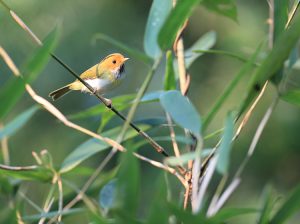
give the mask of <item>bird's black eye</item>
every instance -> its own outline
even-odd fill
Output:
[[[115,64],[116,64],[116,60],[113,60],[112,63]]]

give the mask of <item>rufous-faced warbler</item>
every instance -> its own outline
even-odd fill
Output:
[[[115,53],[109,55],[102,60],[97,64],[87,70],[80,75],[81,78],[91,86],[95,90],[100,94],[103,94],[110,90],[119,84],[125,71],[124,64],[129,58],[125,58],[122,54]],[[79,90],[83,92],[91,92],[84,84],[82,84],[79,80],[75,80],[75,81],[69,84],[50,93],[49,96],[54,100],[58,99],[67,93],[72,90]]]

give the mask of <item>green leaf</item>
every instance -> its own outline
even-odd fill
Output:
[[[165,159],[165,162],[169,165],[173,166],[180,165],[185,165],[188,161],[193,160],[199,156],[198,153],[199,152],[193,151],[195,152],[190,152],[183,154],[182,155],[178,157],[172,156]]]
[[[250,214],[254,213],[258,213],[259,211],[258,209],[252,208],[225,208],[221,210],[216,214],[216,215],[208,219],[210,221],[214,223],[222,223],[228,220],[229,219],[233,218],[237,216]]]
[[[125,44],[111,37],[101,33],[98,33],[94,35],[92,39],[92,43],[95,44],[98,39],[105,41],[119,48],[123,51],[127,53],[129,56],[130,57],[137,59],[145,63],[145,64],[149,64],[153,61],[152,60],[150,57],[139,50],[129,47]]]
[[[173,60],[172,53],[171,51],[167,51],[166,56],[166,67],[164,83],[164,90],[166,91],[171,90],[175,90],[176,88],[176,84],[175,73],[173,65]]]
[[[279,97],[283,100],[290,103],[295,105],[300,106],[300,90],[298,89],[294,90],[292,90],[288,91]]]
[[[67,156],[63,162],[60,171],[60,173],[64,173],[69,171],[76,167],[77,166],[82,162],[98,152],[108,149],[111,145],[108,145],[104,142],[102,142],[97,139],[92,138],[86,141],[80,145],[73,151]],[[119,127],[112,129],[103,133],[102,132],[102,136],[107,137],[112,139],[116,139],[121,130],[122,127]],[[125,138],[122,140],[125,141],[134,137],[138,135],[138,133],[134,130],[129,130],[126,134]],[[147,125],[142,125],[140,126],[141,130],[149,129],[148,128],[150,127]]]
[[[50,54],[54,49],[56,45],[58,37],[58,29],[54,29],[46,38],[43,43],[45,44],[42,47],[38,48],[33,56],[25,65],[21,72],[24,76],[25,82],[29,83],[29,84],[33,82],[41,72],[48,62],[50,57]],[[25,90],[25,86],[24,81],[22,77],[15,77],[10,80],[0,92],[0,100],[1,104],[0,111],[0,121],[4,118],[17,102],[21,97]]]
[[[220,146],[218,150],[218,156],[217,171],[223,175],[228,173],[230,157],[230,153],[232,140],[234,133],[234,118],[232,113],[228,113],[230,114],[226,118],[224,131],[222,139]]]
[[[205,130],[218,112],[222,107],[222,106],[231,94],[243,77],[250,72],[251,68],[252,69],[258,54],[260,53],[261,47],[261,43],[246,64],[245,63],[226,88],[215,103],[212,108],[204,119],[203,125],[203,129]]]
[[[202,212],[201,212],[196,215],[192,214],[192,213],[182,209],[183,208],[178,208],[178,207],[172,204],[169,204],[168,207],[171,213],[171,214],[175,216],[177,221],[180,223],[197,224],[201,223],[210,224],[215,224],[215,223],[208,221],[208,220]]]
[[[185,51],[185,59],[186,67],[189,68],[195,60],[203,54],[202,52],[200,53],[195,53],[196,50],[208,50],[214,46],[216,42],[216,32],[214,31],[210,31],[202,36],[189,48]]]
[[[154,189],[159,189],[155,191],[152,191],[153,196],[151,198],[149,202],[149,207],[150,207],[149,211],[149,215],[145,223],[148,224],[157,224],[161,223],[161,224],[165,223],[169,223],[169,217],[170,215],[166,204],[167,200],[167,192],[168,186],[167,186],[165,178],[162,172],[160,172],[154,183]]]
[[[5,137],[9,137],[12,135],[24,126],[26,123],[33,115],[37,110],[39,108],[36,106],[34,106],[30,108],[23,112],[19,115],[13,120],[7,124],[2,128],[0,128],[0,140],[4,138]]]
[[[169,15],[161,29],[158,36],[158,41],[161,48],[161,49],[165,50],[171,48],[176,38],[177,34],[177,33],[184,23],[189,17],[192,13],[194,9],[201,0],[190,0],[188,1],[177,1],[176,5]]]
[[[273,9],[274,15],[274,34],[273,32],[274,43],[275,43],[280,35],[284,32],[286,24],[288,20],[289,5],[289,1],[283,0],[274,0],[274,11]]]
[[[274,11],[273,9],[274,15],[273,14],[274,19],[273,24],[274,22],[273,40],[273,44],[277,42],[277,41],[280,36],[285,30],[285,26],[287,22],[288,18],[289,5],[289,1],[283,0],[274,0],[274,5],[273,3]],[[272,80],[276,85],[280,82],[284,74],[283,65],[282,66],[274,75],[273,74]]]
[[[300,186],[299,184],[296,188],[290,195],[287,199],[281,206],[277,212],[275,214],[272,219],[269,223],[272,224],[279,224],[284,223],[294,214],[300,211]]]
[[[242,55],[241,54],[227,51],[219,50],[194,50],[195,53],[203,53],[214,54],[226,56],[236,59],[242,62],[247,62],[251,59],[249,59]],[[259,66],[259,63],[255,62],[253,62],[253,65],[258,66]]]
[[[117,181],[116,179],[112,179],[102,188],[99,194],[99,203],[103,209],[104,208],[107,211],[112,208],[115,207],[116,199],[116,187]]]
[[[79,208],[70,208],[72,209],[64,210],[60,213],[57,211],[51,211],[46,213],[38,214],[34,215],[24,216],[21,218],[25,221],[37,221],[41,219],[42,218],[46,218],[48,219],[59,215],[60,214],[64,216],[65,218],[68,215],[81,213],[85,212],[85,209]]]
[[[243,105],[241,106],[240,113],[242,113],[246,110],[253,100],[258,94],[267,80],[269,80],[281,69],[284,62],[289,56],[290,53],[298,41],[300,34],[300,14],[296,14],[294,21],[288,29],[282,33],[276,42],[273,48],[268,55],[263,61],[261,65],[257,70],[250,82],[249,88],[247,92],[247,96],[245,100],[243,100]]]
[[[154,91],[146,93],[143,97],[142,97],[140,102],[144,103],[145,102],[152,102],[157,101],[160,97],[165,91],[159,90],[158,91]]]
[[[194,133],[196,136],[200,136],[201,124],[200,116],[195,108],[189,101],[186,97],[182,96],[182,94],[178,91],[176,91],[172,90],[174,91],[169,91],[162,94],[160,98],[160,102],[165,111],[169,113],[172,118],[176,123],[182,127],[187,129]]]
[[[258,224],[268,224],[271,216],[272,210],[274,203],[271,201],[274,201],[272,197],[271,191],[270,187],[267,187],[263,192],[263,200],[264,200],[262,208],[259,213]]]
[[[146,54],[152,58],[156,58],[160,56],[161,52],[157,42],[157,37],[160,30],[166,19],[172,8],[172,0],[153,0],[146,26],[144,41],[144,47]]]
[[[233,0],[203,0],[202,3],[206,8],[221,15],[228,17],[234,20],[235,21],[237,21],[237,8]]]
[[[140,170],[137,158],[135,158],[131,152],[126,153],[119,154],[121,155],[120,167],[119,172],[117,178],[117,200],[118,208],[129,217],[135,217],[137,207],[139,200]],[[130,149],[130,145],[128,148]]]
[[[52,171],[43,167],[39,166],[34,166],[22,168],[20,167],[15,167],[3,165],[0,165],[0,174],[7,175],[7,176],[23,180],[33,180],[46,182],[51,180],[53,176]]]

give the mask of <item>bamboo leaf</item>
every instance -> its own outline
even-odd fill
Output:
[[[194,151],[195,152],[190,152],[180,155],[182,156],[176,157],[174,156],[166,158],[165,161],[168,165],[174,166],[179,165],[184,165],[189,161],[193,160],[198,157],[199,157],[198,152]]]
[[[300,90],[298,89],[294,90],[292,90],[288,91],[280,96],[281,99],[285,101],[295,105],[300,106]]]
[[[182,94],[178,91],[172,90],[174,91],[169,91],[162,94],[160,98],[160,102],[165,111],[169,113],[172,118],[176,123],[182,127],[187,129],[194,133],[196,136],[200,136],[201,124],[200,116],[194,106],[190,103],[186,97],[182,96]]]
[[[24,76],[25,82],[32,83],[37,77],[41,72],[48,62],[50,57],[50,54],[54,49],[56,45],[58,37],[58,33],[59,33],[56,27],[46,38],[43,43],[44,43],[42,47],[38,48],[31,59],[27,62],[21,72]],[[24,81],[21,77],[13,77],[4,87],[0,92],[0,100],[1,104],[0,111],[0,120],[4,118],[17,102],[21,97],[25,90],[25,86]]]
[[[39,108],[36,106],[34,106],[30,108],[23,112],[10,122],[7,124],[2,128],[0,128],[0,140],[4,138],[5,137],[9,137],[12,135],[24,126],[28,120],[32,117],[37,110]]]
[[[99,194],[99,203],[103,209],[104,208],[107,211],[112,208],[115,207],[116,199],[116,187],[117,181],[116,179],[112,179],[102,188]]]
[[[235,21],[237,21],[237,8],[233,0],[203,0],[202,4],[208,9],[221,15],[223,15],[234,20]]]
[[[146,54],[152,58],[156,58],[160,56],[161,52],[160,48],[157,42],[157,37],[160,30],[172,8],[172,0],[153,0],[146,26],[144,41],[144,47]]]
[[[189,48],[185,51],[185,59],[186,67],[189,68],[195,60],[199,57],[203,55],[203,52],[194,52],[197,50],[208,50],[214,46],[216,42],[216,33],[215,31],[211,31],[209,32],[208,32],[202,36]]]
[[[173,65],[173,60],[172,53],[171,51],[167,51],[166,56],[166,67],[164,83],[164,90],[166,91],[171,90],[175,90],[176,88],[176,84],[175,73]]]
[[[158,38],[158,42],[162,50],[170,49],[175,40],[178,31],[189,17],[192,13],[194,9],[201,0],[190,0],[188,1],[177,1],[176,5],[169,15],[162,27],[159,33]]]
[[[290,195],[287,199],[281,206],[277,212],[275,214],[270,222],[270,224],[279,224],[284,223],[294,214],[300,210],[300,186],[299,184],[296,188]]]
[[[234,118],[232,113],[229,113],[227,117],[225,122],[225,126],[223,135],[222,140],[220,146],[218,150],[218,155],[219,153],[217,166],[216,168],[219,173],[223,174],[223,175],[228,173],[230,157],[231,146],[232,140],[234,133]]]

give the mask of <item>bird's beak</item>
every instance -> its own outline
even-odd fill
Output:
[[[123,61],[124,62],[130,59],[128,58],[124,58]]]

